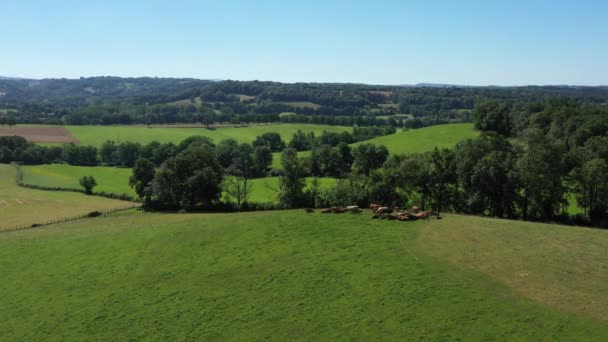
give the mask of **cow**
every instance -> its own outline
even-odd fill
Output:
[[[420,212],[420,208],[417,206],[412,206],[411,210],[416,213],[419,213]]]
[[[355,206],[348,206],[346,209],[352,213],[360,213],[361,211],[361,210],[358,206],[354,205]]]
[[[402,221],[408,221],[411,219],[408,216],[404,215],[398,215],[397,218],[397,220]]]
[[[417,214],[416,215],[417,218],[420,219],[425,219],[429,217],[430,216],[429,212],[425,211],[423,211]]]
[[[347,211],[346,208],[342,207],[333,207],[332,210],[332,212],[336,214],[345,213]]]
[[[370,204],[369,209],[373,212],[374,212],[379,208],[382,206],[378,204]]]
[[[332,208],[325,208],[327,209],[323,209],[322,208],[321,213],[325,214],[326,213],[331,213],[333,212]]]
[[[377,214],[388,214],[392,213],[392,209],[389,207],[380,207],[375,210],[376,215]]]
[[[385,216],[387,217],[386,218],[389,220],[397,220],[397,216],[389,214]]]

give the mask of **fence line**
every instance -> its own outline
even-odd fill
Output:
[[[68,217],[54,219],[42,222],[41,223],[25,224],[2,228],[0,226],[0,232],[6,232],[27,229],[40,227],[60,223],[76,220],[89,217],[107,216],[112,214],[122,212],[126,212],[122,216],[128,216],[128,210],[140,207],[138,204],[133,203],[129,206],[110,209],[105,210],[101,211],[95,211],[84,214],[76,215]],[[142,215],[147,214],[146,212],[133,212],[133,215]]]

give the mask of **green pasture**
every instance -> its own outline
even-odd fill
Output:
[[[441,148],[451,148],[464,139],[476,137],[479,133],[473,129],[473,124],[448,124],[422,128],[420,129],[399,131],[396,133],[352,144],[351,148],[360,144],[367,143],[386,146],[391,154],[407,154],[431,151],[436,147]],[[280,168],[280,153],[273,153],[273,168]],[[310,157],[310,150],[297,153],[301,157]]]
[[[49,187],[55,187],[71,189],[81,189],[79,179],[84,176],[94,176],[98,185],[94,189],[95,192],[106,192],[116,194],[126,194],[135,197],[137,197],[133,189],[129,186],[128,182],[132,172],[130,168],[72,166],[64,164],[50,164],[48,165],[22,166],[24,176],[23,181],[27,184]],[[278,177],[267,177],[250,180],[252,187],[252,192],[249,197],[249,202],[264,203],[276,203],[279,185]],[[337,180],[333,178],[317,178],[321,188],[326,188],[334,184]],[[312,184],[313,178],[309,176],[306,180],[308,187]]]
[[[277,203],[278,201],[279,177],[266,177],[264,178],[252,179],[250,181],[252,185],[252,191],[247,201],[254,203]],[[330,187],[336,183],[338,179],[326,177],[327,178],[317,178],[319,186],[321,189]],[[307,177],[306,180],[307,188],[311,187],[314,177]],[[223,198],[227,198],[225,194]]]
[[[129,141],[144,144],[154,141],[178,143],[194,134],[209,137],[217,143],[226,139],[234,139],[240,142],[252,142],[256,137],[268,132],[278,132],[286,142],[290,141],[294,133],[299,129],[305,132],[313,132],[318,135],[325,131],[335,132],[352,131],[352,127],[306,124],[271,124],[239,127],[224,127],[213,129],[209,129],[202,127],[186,127],[182,128],[174,127],[119,126],[65,126],[78,140],[81,145],[101,146],[106,140],[113,140],[117,142]]]
[[[0,164],[0,229],[17,226],[48,222],[52,220],[86,214],[92,211],[100,211],[131,206],[132,203],[95,196],[88,196],[80,193],[37,190],[18,187],[15,182],[16,170],[12,165]]]
[[[407,154],[431,151],[436,147],[441,148],[451,148],[464,139],[476,137],[479,133],[473,129],[473,124],[466,123],[462,124],[449,124],[426,127],[425,128],[400,131],[396,133],[353,144],[353,146],[363,143],[370,143],[386,146],[391,154]]]
[[[133,171],[129,168],[103,167],[73,166],[65,164],[47,164],[49,165],[22,166],[24,177],[23,181],[27,184],[49,187],[56,187],[72,189],[82,189],[79,183],[80,178],[84,176],[93,176],[98,184],[93,190],[96,192],[106,192],[120,195],[126,194],[136,198],[137,196],[128,183]]]
[[[293,106],[291,107],[304,108],[309,108],[316,109],[320,108],[320,105],[309,101],[284,101],[282,102],[276,102],[278,103]]]
[[[85,219],[41,228],[0,234],[0,340],[312,340],[426,340],[449,341],[528,340],[600,341],[608,339],[608,302],[606,262],[608,255],[607,231],[454,215],[447,215],[441,220],[410,222],[371,220],[369,214],[307,214],[299,210],[221,214],[153,214]]]

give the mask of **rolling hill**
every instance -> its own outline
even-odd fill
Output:
[[[36,229],[0,234],[1,308],[0,339],[5,340],[259,340],[263,339],[286,340],[368,340],[380,336],[388,340],[605,340],[608,336],[605,262],[608,249],[608,236],[605,231],[454,215],[446,215],[443,220],[408,222],[371,220],[368,215],[340,215],[306,214],[300,210],[230,214],[156,214],[92,218]]]

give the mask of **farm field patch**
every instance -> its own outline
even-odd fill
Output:
[[[459,142],[465,139],[476,137],[480,133],[473,129],[473,124],[463,123],[465,124],[451,124],[432,126],[419,129],[400,131],[396,133],[353,144],[353,146],[364,143],[369,143],[386,146],[391,154],[406,154],[432,151],[435,147],[442,148],[452,148]]]
[[[285,101],[283,102],[276,102],[282,104],[289,105],[293,107],[302,108],[307,108],[316,109],[320,108],[320,105],[309,101]]]
[[[0,136],[20,136],[31,142],[56,143],[78,143],[78,140],[73,136],[69,130],[62,126],[0,126]]]
[[[237,127],[225,127],[213,129],[209,129],[200,127],[196,128],[191,128],[159,127],[149,128],[145,126],[66,126],[69,131],[79,140],[81,145],[87,145],[100,146],[107,140],[113,140],[117,142],[130,141],[145,144],[153,141],[178,143],[190,136],[195,135],[206,136],[218,143],[222,140],[229,139],[234,139],[240,142],[246,142],[251,143],[256,137],[268,132],[275,132],[280,134],[283,140],[289,142],[294,133],[299,129],[305,132],[315,132],[315,134],[321,134],[324,130],[334,132],[351,131],[352,127],[304,124],[276,124],[272,125],[264,125]]]
[[[132,206],[133,203],[95,196],[88,196],[80,193],[37,190],[18,187],[15,182],[16,170],[12,165],[0,164],[0,229],[17,226],[47,222],[51,220],[86,214],[92,211],[101,211]]]
[[[468,138],[474,138],[480,133],[475,131],[472,124],[446,124],[413,130],[399,131],[397,133],[379,137],[356,143],[351,145],[353,148],[360,144],[368,143],[386,146],[390,154],[407,154],[431,151],[436,147],[441,148],[452,148],[459,142]],[[273,153],[273,168],[280,168],[280,159],[281,153]],[[301,157],[306,157],[310,156],[310,151],[302,151],[297,154]]]
[[[132,172],[130,168],[72,166],[64,164],[51,164],[47,165],[22,166],[24,177],[23,181],[27,184],[49,187],[57,187],[71,189],[82,189],[79,183],[79,179],[84,176],[94,176],[98,185],[94,189],[95,192],[106,192],[119,195],[124,194],[137,197],[133,189],[129,186],[128,182]],[[279,182],[278,177],[264,177],[266,178],[251,179],[250,181],[253,187],[249,199],[250,202],[262,203],[277,203],[277,197],[279,186]],[[336,179],[332,178],[318,178],[319,188],[325,188],[335,184]],[[311,186],[314,178],[311,177],[306,178],[307,186]]]
[[[71,189],[83,189],[79,183],[79,179],[85,176],[93,176],[98,184],[93,190],[96,192],[106,192],[120,195],[125,194],[136,198],[137,196],[133,189],[128,184],[132,172],[131,168],[102,167],[75,166],[64,164],[46,164],[48,165],[22,166],[24,183],[34,185],[49,187],[55,187]]]

